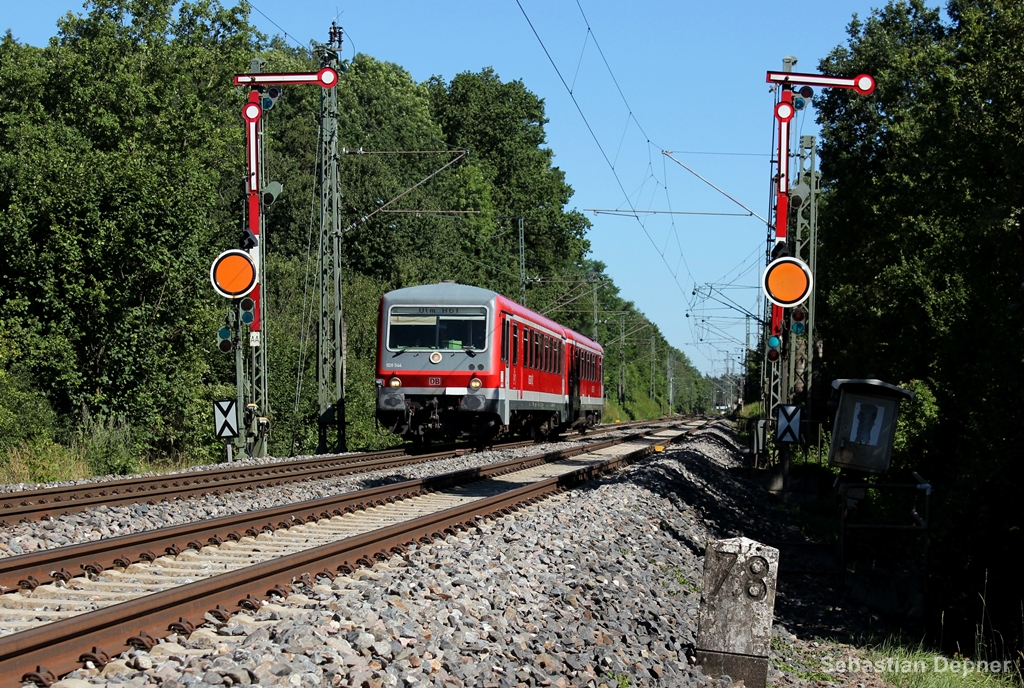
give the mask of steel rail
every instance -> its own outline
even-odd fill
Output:
[[[168,630],[187,634],[209,614],[224,621],[234,611],[256,608],[265,596],[288,594],[284,587],[294,583],[298,587],[313,584],[312,574],[323,567],[322,575],[333,578],[336,572],[347,572],[403,551],[410,544],[431,542],[458,528],[473,527],[482,517],[505,514],[651,453],[655,445],[651,444],[626,454],[558,476],[466,504],[195,582],[0,638],[0,675],[44,684],[88,661],[102,663],[128,645],[149,648]],[[629,437],[537,456],[549,460],[555,455],[572,456],[637,438]],[[518,469],[522,459],[503,463],[505,473]],[[387,487],[409,491],[422,480]],[[481,471],[472,469],[438,477],[451,480],[456,476]],[[313,502],[297,506],[300,514],[310,509]],[[693,434],[693,428],[676,438]],[[92,652],[82,651],[92,644]],[[313,508],[313,518],[320,517]]]
[[[354,455],[281,462],[241,468],[228,468],[136,478],[29,491],[0,494],[0,523],[34,520],[81,511],[99,505],[114,506],[141,502],[154,503],[164,499],[180,499],[206,494],[218,495],[241,490],[328,478],[334,476],[403,466],[457,456],[468,448],[461,447],[429,453],[408,454],[406,449],[393,449]],[[515,447],[533,442],[514,442],[499,446]]]
[[[208,470],[125,478],[107,481],[4,493],[0,493],[0,525],[8,525],[13,522],[35,520],[82,511],[98,505],[114,506],[141,502],[155,503],[163,499],[181,499],[206,494],[218,495],[239,490],[279,485],[291,482],[324,479],[332,476],[386,469],[452,457],[474,448],[464,445],[449,445],[428,453],[414,452],[409,446],[364,453],[326,456],[238,467],[227,466]],[[494,449],[511,448],[533,444],[532,440],[513,440],[492,445]],[[640,421],[630,423],[599,426],[611,431],[633,427],[657,421]]]
[[[198,550],[205,546],[290,526],[415,496],[475,480],[502,475],[517,470],[597,450],[641,437],[642,433],[483,466],[297,503],[251,512],[246,512],[159,529],[77,544],[0,559],[0,590],[31,588],[56,580],[65,581],[82,574],[95,574],[112,567],[125,567],[139,561],[151,561],[165,554],[175,555],[189,548]]]

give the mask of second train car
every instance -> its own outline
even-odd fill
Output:
[[[377,419],[384,428],[409,440],[464,438],[488,439],[507,434],[524,434],[540,439],[570,428],[590,426],[600,421],[603,405],[603,348],[597,343],[491,290],[447,282],[401,289],[384,294],[380,304],[377,362]]]

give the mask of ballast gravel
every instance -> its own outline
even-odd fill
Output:
[[[786,533],[786,524],[763,491],[731,473],[740,466],[738,448],[721,424],[705,429],[662,455],[475,528],[335,579],[318,578],[312,586],[299,585],[287,599],[271,598],[256,612],[236,615],[223,624],[212,619],[187,637],[170,635],[149,651],[129,651],[100,668],[82,668],[55,684],[53,688],[83,688],[96,685],[169,688],[249,685],[293,687],[344,686],[518,687],[523,686],[682,686],[742,688],[728,676],[706,677],[692,661],[705,544],[709,539]],[[779,670],[775,661],[768,683],[789,686],[856,684],[845,677],[812,683]],[[796,639],[779,627],[780,648]]]

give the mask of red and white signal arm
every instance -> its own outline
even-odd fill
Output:
[[[870,95],[876,87],[875,79],[870,74],[860,74],[854,77],[843,77],[804,73],[767,71],[766,82],[771,83],[798,85],[805,85],[830,88],[852,89],[861,95]]]
[[[762,288],[767,298],[774,304],[784,308],[796,306],[803,302],[810,296],[813,286],[813,277],[809,266],[798,258],[790,257],[781,257],[769,263],[762,276]]]
[[[250,256],[246,251],[238,249],[230,249],[219,255],[212,263],[210,273],[211,284],[216,292],[226,298],[236,299],[247,295],[256,287],[258,280],[256,265]]]

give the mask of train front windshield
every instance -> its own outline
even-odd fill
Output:
[[[486,348],[486,324],[487,312],[485,308],[475,307],[393,307],[389,313],[388,350],[417,349],[424,350],[441,349],[461,350],[470,347],[478,351]]]

